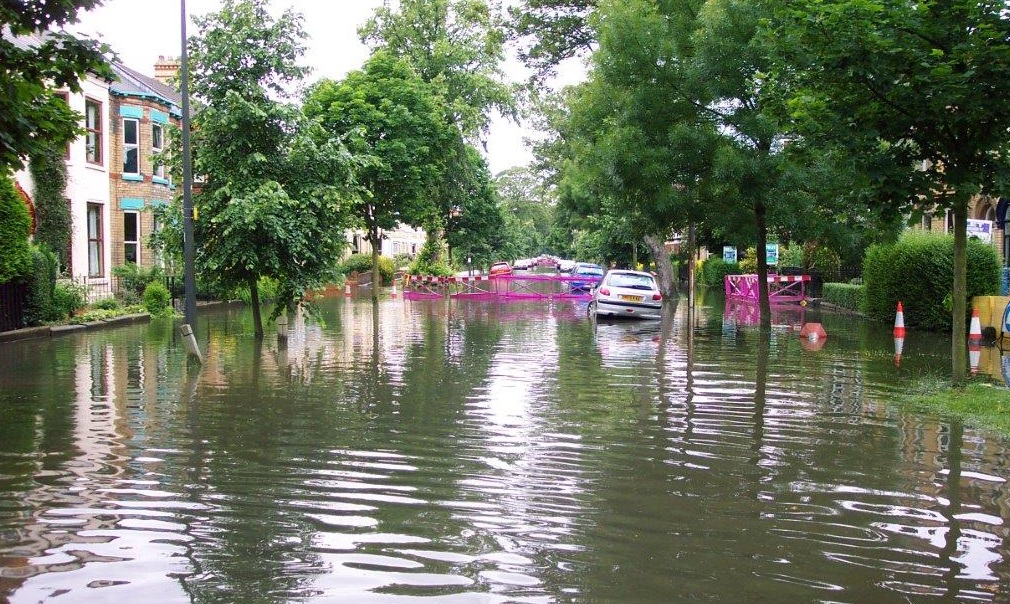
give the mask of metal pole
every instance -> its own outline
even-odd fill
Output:
[[[180,89],[182,100],[182,152],[183,174],[183,215],[184,237],[184,279],[185,299],[184,306],[185,322],[193,328],[196,321],[195,277],[194,270],[195,247],[194,236],[192,186],[192,174],[190,140],[190,119],[188,85],[187,22],[186,0],[180,0],[181,12],[181,66]]]

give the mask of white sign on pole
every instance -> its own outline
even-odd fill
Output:
[[[994,221],[985,220],[967,219],[967,237],[976,237],[980,240],[986,243],[992,243],[992,232],[994,225]]]
[[[778,261],[779,253],[779,247],[777,243],[766,243],[766,265],[771,266],[777,265]]]
[[[724,246],[723,251],[723,258],[724,262],[729,263],[737,263],[737,250],[735,246]]]

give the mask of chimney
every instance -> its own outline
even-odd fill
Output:
[[[154,66],[154,78],[167,85],[175,87],[178,78],[178,74],[180,67],[180,62],[178,58],[172,57],[159,56]]]

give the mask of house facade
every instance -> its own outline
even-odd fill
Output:
[[[122,64],[114,63],[112,67],[118,78],[110,87],[110,115],[109,126],[111,139],[109,183],[111,244],[110,260],[113,267],[131,262],[144,267],[160,265],[162,261],[147,245],[148,238],[159,228],[153,210],[171,201],[175,191],[169,171],[158,159],[166,147],[169,128],[179,128],[181,120],[181,96],[173,88],[154,78],[142,74]]]
[[[110,228],[110,198],[109,187],[111,135],[109,131],[110,93],[110,81],[90,74],[80,83],[80,93],[64,89],[53,92],[65,100],[71,108],[84,116],[85,134],[68,144],[65,150],[67,173],[67,186],[65,194],[70,209],[72,224],[72,236],[67,243],[68,259],[67,274],[87,283],[99,286],[108,284],[110,273],[110,254],[112,247]],[[17,184],[33,200],[35,195],[35,183],[26,168],[14,174]]]

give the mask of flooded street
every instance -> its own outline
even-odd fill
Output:
[[[949,372],[949,341],[944,334],[908,334],[898,369],[889,327],[810,310],[777,313],[771,335],[762,342],[750,309],[704,298],[690,314],[684,298],[655,323],[592,323],[582,302],[372,301],[324,299],[321,322],[295,318],[285,339],[271,326],[261,345],[254,339],[250,311],[237,307],[202,310],[196,327],[206,364],[189,367],[172,322],[163,321],[0,345],[0,602],[185,602],[620,602],[998,602],[1010,600],[1007,530],[1010,509],[1007,440],[887,404],[923,371]],[[797,337],[806,321],[822,322],[828,338],[812,343]]]

